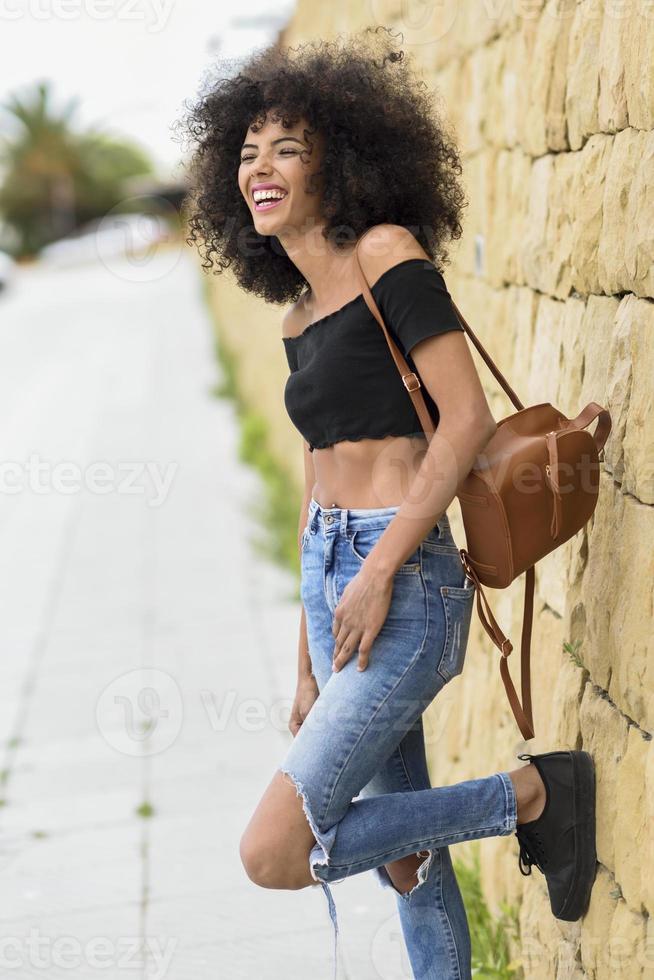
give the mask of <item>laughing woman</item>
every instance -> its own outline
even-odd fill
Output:
[[[414,76],[386,29],[368,29],[352,39],[257,53],[235,73],[215,80],[190,109],[187,124],[196,144],[192,164],[195,186],[190,215],[191,240],[199,244],[206,268],[231,268],[241,288],[285,309],[280,336],[289,365],[284,404],[303,441],[306,484],[297,531],[302,560],[297,688],[290,726],[293,738],[241,837],[240,854],[248,878],[264,888],[295,889],[321,884],[338,937],[338,922],[330,884],[369,870],[395,896],[414,977],[424,980],[462,980],[471,976],[470,933],[449,849],[458,842],[515,832],[520,842],[520,870],[535,863],[546,877],[553,915],[569,921],[583,915],[596,869],[570,828],[583,822],[594,837],[592,802],[580,795],[575,768],[585,753],[562,751],[520,756],[528,765],[432,789],[427,766],[421,715],[446,684],[463,670],[475,589],[462,566],[446,510],[496,427],[442,273],[448,240],[460,237],[463,198],[458,152],[435,110],[431,91]],[[428,444],[379,325],[364,300],[361,272],[403,356],[418,375],[438,431]]]

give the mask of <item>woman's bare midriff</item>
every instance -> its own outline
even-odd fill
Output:
[[[420,466],[428,445],[426,438],[418,436],[389,436],[382,439],[362,439],[358,441],[343,441],[322,449],[315,448],[312,455],[316,479],[312,489],[312,496],[322,507],[359,508],[381,508],[401,505],[408,494],[413,480]]]

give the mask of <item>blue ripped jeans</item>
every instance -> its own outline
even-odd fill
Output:
[[[387,617],[372,646],[367,669],[358,672],[356,652],[339,672],[332,672],[333,614],[345,588],[400,507],[357,509],[323,508],[312,497],[301,541],[301,597],[305,610],[310,658],[320,692],[279,768],[292,779],[316,841],[309,858],[311,875],[325,891],[334,928],[334,977],[337,971],[338,921],[329,884],[371,869],[382,886],[394,891],[410,963],[415,980],[466,980],[471,977],[470,933],[461,894],[452,866],[449,845],[462,841],[512,833],[517,825],[517,800],[507,771],[431,789],[426,758],[421,715],[445,684],[463,670],[475,589],[465,575],[445,514],[396,573]],[[404,894],[396,890],[384,865],[410,854],[423,857],[414,887]]]

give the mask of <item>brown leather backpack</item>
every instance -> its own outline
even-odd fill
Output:
[[[500,672],[515,719],[525,740],[534,738],[530,678],[530,654],[536,562],[568,540],[587,523],[597,504],[599,485],[599,457],[611,429],[610,413],[593,401],[571,420],[548,402],[524,407],[452,301],[458,320],[518,411],[498,421],[496,431],[457,490],[466,539],[466,548],[458,549],[466,575],[476,585],[477,611],[484,628],[501,653]],[[521,573],[526,572],[521,649],[521,705],[509,673],[507,659],[513,648],[494,618],[481,586],[504,589]],[[410,368],[386,326],[369,287],[358,257],[359,238],[355,253],[364,299],[381,327],[428,441],[434,436],[434,423],[425,404],[418,375]],[[584,430],[594,419],[599,419],[593,434]]]

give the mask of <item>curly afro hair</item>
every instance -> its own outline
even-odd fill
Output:
[[[353,243],[367,228],[383,223],[409,228],[441,273],[447,239],[461,237],[460,212],[467,203],[457,178],[462,169],[456,145],[443,125],[434,106],[434,92],[411,72],[403,51],[396,49],[396,38],[385,27],[368,27],[346,39],[312,41],[295,48],[272,47],[256,53],[227,77],[211,78],[196,102],[186,105],[186,116],[176,124],[190,137],[193,152],[189,166],[192,188],[186,202],[190,244],[197,244],[206,272],[217,265],[215,275],[231,267],[240,287],[273,303],[294,303],[308,284],[276,236],[262,236],[255,229],[249,208],[237,184],[241,147],[249,125],[274,109],[279,109],[285,129],[303,118],[324,136],[322,217],[325,223],[323,235],[335,249]]]

